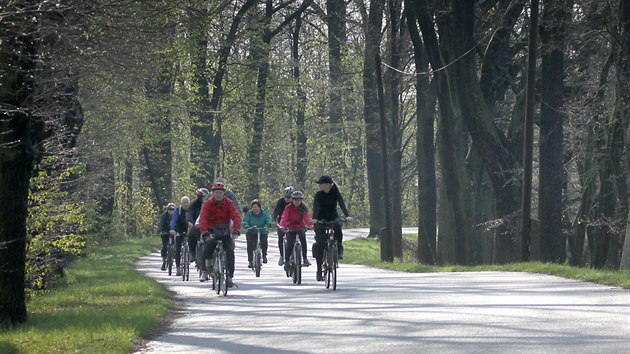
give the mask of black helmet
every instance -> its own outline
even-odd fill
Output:
[[[290,198],[295,190],[296,189],[292,186],[289,186],[284,189],[283,196],[286,198]]]
[[[291,198],[294,199],[300,199],[298,200],[304,199],[304,194],[300,191],[295,191],[291,194]]]

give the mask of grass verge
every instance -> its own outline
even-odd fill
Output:
[[[614,271],[572,267],[567,265],[537,262],[521,263],[514,263],[503,265],[463,266],[458,265],[432,266],[415,262],[410,255],[405,255],[403,261],[397,260],[391,263],[380,261],[380,245],[378,240],[361,238],[344,242],[344,263],[358,264],[406,272],[456,272],[479,271],[518,271],[554,275],[566,278],[608,285],[617,286],[630,289],[630,271]]]
[[[132,263],[140,257],[156,249],[156,238],[126,240],[118,245],[107,246],[95,252],[90,256],[75,263],[66,269],[66,276],[51,290],[44,293],[34,295],[28,304],[29,317],[27,322],[11,330],[0,332],[0,353],[129,353],[134,347],[134,343],[141,337],[147,335],[160,324],[161,319],[167,312],[171,303],[166,290],[154,281],[144,277],[133,270]]]

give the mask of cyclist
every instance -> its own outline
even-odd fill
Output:
[[[234,192],[226,187],[224,195],[232,201],[235,205],[240,215],[242,216],[243,214],[240,203],[239,202]],[[216,183],[221,183],[225,186],[227,183],[226,179],[225,179],[221,177],[216,177],[213,183],[213,185]]]
[[[200,188],[195,191],[196,199],[191,202],[188,212],[186,214],[186,219],[188,226],[188,233],[190,254],[194,256],[190,258],[192,262],[196,253],[197,242],[198,242],[200,235],[198,224],[195,224],[198,218],[204,201],[206,200],[210,193],[207,188]]]
[[[279,228],[300,229],[302,230],[298,232],[302,246],[303,266],[310,266],[310,263],[307,258],[307,249],[304,228],[307,227],[313,227],[313,224],[310,219],[307,206],[303,203],[304,195],[301,191],[294,191],[291,196],[291,204],[287,205],[283,213],[279,224]],[[288,271],[288,265],[291,253],[295,244],[296,232],[288,232],[286,235],[287,242],[284,254],[285,261],[284,266],[285,271]]]
[[[206,236],[222,227],[229,228],[231,222],[233,223],[231,232],[224,235],[214,237],[207,241],[205,247],[203,257],[205,261],[202,265],[202,273],[200,277],[200,281],[204,281],[208,280],[208,268],[212,266],[210,260],[215,249],[218,239],[223,240],[223,245],[227,255],[227,267],[228,275],[226,282],[228,287],[233,287],[234,265],[234,244],[232,237],[236,238],[240,234],[241,218],[239,211],[231,200],[225,197],[225,187],[223,183],[218,182],[213,184],[212,189],[212,197],[205,202],[202,207],[199,218],[199,229],[202,236]]]
[[[291,200],[291,195],[295,190],[293,186],[289,186],[284,189],[283,193],[283,197],[278,200],[275,206],[272,217],[274,222],[277,224],[279,224],[286,205],[290,204]],[[281,266],[284,264],[284,250],[283,243],[284,231],[279,227],[277,231],[278,235],[278,245],[280,256],[278,261],[278,265]]]
[[[265,228],[271,226],[272,220],[267,210],[262,210],[260,201],[256,199],[250,203],[251,208],[244,217],[242,223],[244,228],[247,229],[251,227],[258,227],[259,231],[253,230],[248,230],[246,234],[247,244],[248,265],[249,269],[253,267],[253,258],[252,253],[256,247],[258,237],[257,237],[260,232],[260,241],[263,254],[263,263],[267,263],[268,237],[268,230]]]
[[[167,248],[169,240],[170,232],[170,224],[175,208],[175,204],[169,203],[167,206],[166,211],[162,215],[160,219],[159,227],[158,227],[161,235],[162,245],[161,252],[161,256],[163,260],[161,270],[164,271],[166,270],[166,266]]]
[[[314,227],[315,235],[315,243],[313,246],[313,253],[316,259],[317,265],[317,280],[323,280],[321,270],[323,251],[326,246],[325,228],[316,222],[319,220],[324,221],[332,221],[338,219],[337,204],[340,207],[347,221],[353,220],[348,211],[341,193],[337,185],[329,175],[322,175],[316,182],[319,186],[319,191],[314,195],[313,210],[313,222],[317,225]],[[341,225],[334,226],[334,237],[337,242],[339,251],[339,259],[343,259],[343,250],[342,241],[343,237]]]
[[[181,245],[183,241],[183,238],[188,229],[188,225],[186,219],[186,215],[189,209],[190,205],[190,198],[187,196],[183,196],[180,201],[180,207],[175,209],[170,223],[170,233],[173,238],[178,232],[181,237],[176,237],[175,242],[175,262],[177,271],[176,272],[176,277],[181,275],[180,267],[181,251]]]

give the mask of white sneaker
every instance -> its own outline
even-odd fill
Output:
[[[200,281],[203,282],[207,281],[209,279],[208,274],[206,271],[202,271],[201,275],[200,276]]]
[[[282,257],[280,257],[278,261],[278,265],[281,266],[284,264],[284,258]]]

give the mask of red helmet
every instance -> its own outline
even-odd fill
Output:
[[[220,182],[215,182],[212,186],[212,191],[218,190],[222,190],[225,191],[225,188],[224,183]]]

